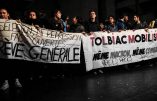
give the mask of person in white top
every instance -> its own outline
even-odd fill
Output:
[[[14,71],[18,71],[16,69],[12,71],[11,67],[8,65],[6,65],[11,63],[12,65],[14,61],[9,61],[5,59],[0,59],[1,65],[2,65],[1,68],[2,73],[0,73],[4,75],[3,76],[2,78],[4,79],[0,79],[3,81],[0,82],[1,84],[0,85],[1,85],[0,89],[5,91],[5,90],[9,89],[10,85],[9,86],[10,83],[13,84],[12,80],[13,82],[14,80],[14,85],[19,88],[23,87],[22,86],[21,83],[20,83],[18,78],[12,75],[16,75],[17,72]],[[10,19],[10,15],[7,9],[5,8],[0,8],[0,19],[5,19],[6,21]]]

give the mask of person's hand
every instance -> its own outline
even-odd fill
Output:
[[[38,31],[40,27],[39,25],[34,25],[34,26]]]
[[[65,31],[61,30],[60,29],[60,33],[63,33]]]
[[[21,23],[22,22],[21,19],[16,19],[17,24],[18,23]]]
[[[148,28],[143,29],[147,32],[148,32]]]
[[[95,33],[93,32],[89,32],[88,35],[93,35]]]
[[[106,32],[110,33],[112,31],[109,30]]]
[[[103,28],[102,32],[106,32],[105,28],[104,30]]]
[[[81,33],[84,35],[87,33],[83,32]]]
[[[80,32],[85,36],[88,36],[88,33],[87,33],[83,31],[84,32]]]
[[[124,30],[118,30],[118,32],[122,32]]]

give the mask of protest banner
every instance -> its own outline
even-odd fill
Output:
[[[0,58],[9,59],[19,59],[33,61],[39,62],[54,63],[72,63],[76,64],[80,63],[81,37],[82,34],[80,33],[66,33],[64,32],[62,33],[58,31],[41,28],[37,29],[33,26],[28,25],[23,23],[18,23],[14,20],[11,20],[5,21],[2,19],[0,19]]]
[[[85,55],[86,67],[87,71],[94,69],[106,67],[110,67],[115,66],[127,64],[141,61],[150,59],[155,58],[157,57],[157,29],[150,29],[147,31],[146,31],[143,29],[139,29],[139,30],[132,31],[134,30],[130,30],[119,32],[109,32],[111,33],[105,32],[94,32],[93,34],[89,36],[83,37],[83,46]]]
[[[132,31],[134,30],[130,30],[119,32],[95,32],[89,36],[85,36],[80,33],[72,33],[64,32],[62,33],[58,31],[41,28],[37,29],[33,26],[28,25],[23,23],[18,23],[14,20],[5,21],[2,19],[0,19],[0,58],[9,59],[17,59],[49,63],[69,63],[80,64],[80,59],[81,41],[82,39],[86,66],[86,70],[88,71],[99,68],[117,66],[141,61],[156,58],[157,56],[157,29],[149,29],[147,32],[143,29]]]

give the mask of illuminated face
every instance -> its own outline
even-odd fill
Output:
[[[134,21],[137,22],[139,21],[139,17],[138,16],[134,16]]]
[[[95,19],[96,18],[96,14],[93,10],[93,12],[90,12],[90,17],[91,19]]]
[[[29,19],[37,19],[37,16],[35,12],[33,11],[32,10],[29,14]]]
[[[124,16],[124,20],[127,21],[129,20],[128,16]]]
[[[114,18],[113,17],[109,17],[109,23],[111,23],[111,24],[115,22]]]
[[[77,18],[75,16],[72,20],[72,21],[75,25],[77,22]]]
[[[61,19],[62,14],[61,13],[59,10],[55,15],[58,19]]]
[[[9,14],[6,9],[0,9],[0,18],[3,19],[9,19]]]

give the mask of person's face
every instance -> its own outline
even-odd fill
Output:
[[[3,19],[9,19],[9,13],[6,11],[8,10],[2,9],[0,11],[0,18]]]
[[[109,17],[109,23],[111,23],[111,24],[115,22],[114,18],[113,17]]]
[[[67,16],[66,18],[67,22],[69,20],[69,16]]]
[[[37,19],[37,17],[36,13],[32,11],[31,13],[30,11],[29,18],[30,19]]]
[[[62,14],[61,13],[59,10],[56,14],[56,17],[59,19],[61,19]]]
[[[129,20],[128,16],[124,16],[124,20],[127,21]]]
[[[138,16],[134,16],[134,20],[136,23],[139,19],[139,17]]]
[[[90,17],[91,19],[95,19],[96,17],[96,13],[94,12],[90,12]]]
[[[77,20],[75,16],[72,20],[72,21],[75,25],[77,22]]]

